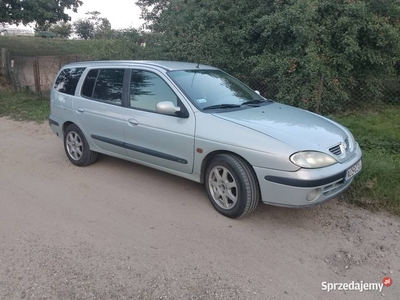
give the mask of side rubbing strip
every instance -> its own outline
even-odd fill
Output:
[[[91,135],[92,138],[97,140],[117,146],[121,147],[138,152],[157,157],[173,161],[184,164],[187,164],[188,162],[187,160],[171,155],[161,152],[135,145],[123,142],[108,138],[99,136],[97,135]]]
[[[96,135],[91,135],[92,138],[103,142],[111,144],[116,146],[123,147],[125,143],[120,141],[104,137]]]

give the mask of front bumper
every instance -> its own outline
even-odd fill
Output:
[[[356,148],[352,154],[351,158],[343,163],[338,163],[328,167],[317,169],[300,169],[295,172],[281,171],[257,167],[253,167],[257,176],[259,182],[262,200],[266,204],[288,207],[306,207],[316,205],[333,198],[345,191],[350,185],[355,177],[346,180],[346,171],[361,160],[362,154],[361,150],[357,144]]]

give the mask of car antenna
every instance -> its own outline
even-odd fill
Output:
[[[198,63],[196,67],[197,68],[199,68],[200,63]]]

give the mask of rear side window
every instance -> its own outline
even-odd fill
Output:
[[[122,91],[125,69],[94,69],[89,71],[85,79],[82,89],[81,94],[84,96],[101,101],[107,102],[113,104],[121,105],[122,101]]]
[[[68,95],[73,95],[75,94],[75,90],[79,80],[85,68],[68,68],[63,70],[62,70],[55,82],[54,87],[55,90],[61,93],[70,94]]]

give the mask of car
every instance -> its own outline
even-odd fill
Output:
[[[53,132],[64,141],[66,156],[75,166],[86,166],[95,162],[99,153],[131,161],[204,184],[211,203],[218,212],[227,217],[236,218],[245,216],[253,212],[259,202],[271,205],[300,208],[319,204],[337,196],[347,189],[362,168],[362,151],[349,130],[336,122],[314,113],[266,99],[236,78],[217,68],[197,63],[166,61],[89,61],[73,63],[63,66],[58,73],[51,91],[49,123]]]

